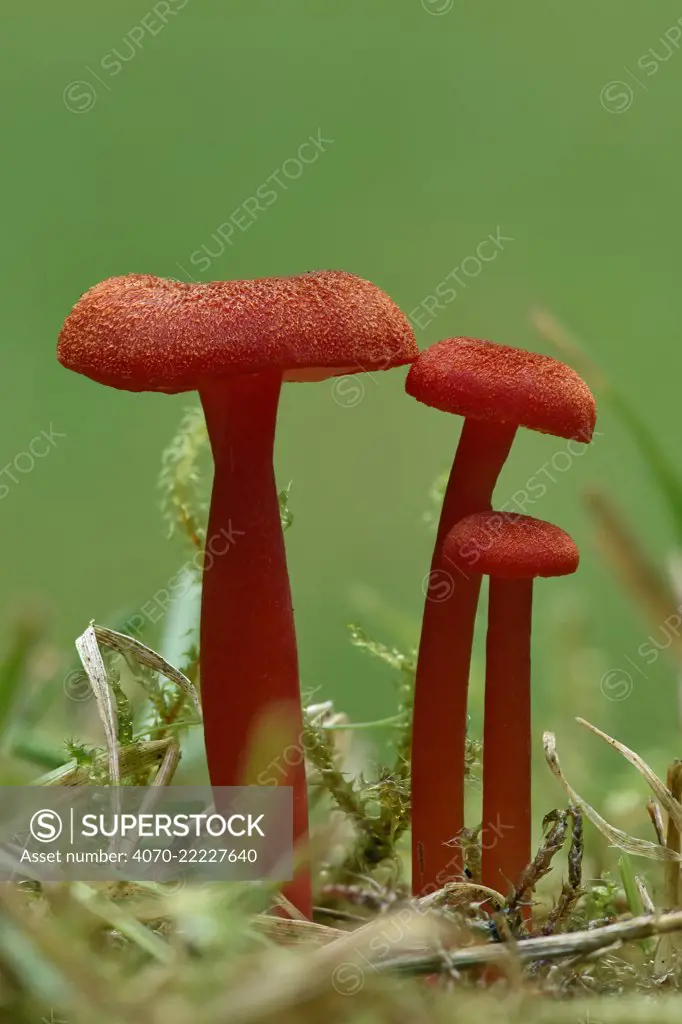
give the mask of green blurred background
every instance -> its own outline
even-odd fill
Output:
[[[59,325],[82,291],[109,275],[135,271],[198,280],[289,274],[322,267],[346,268],[379,284],[409,313],[492,232],[514,239],[417,335],[420,348],[453,334],[467,334],[554,353],[529,323],[532,307],[547,306],[576,331],[609,377],[630,397],[679,469],[679,274],[682,53],[677,51],[678,2],[658,0],[652,8],[610,0],[475,3],[471,0],[294,0],[176,0],[162,5],[130,0],[94,7],[79,0],[43,3],[8,6],[3,15],[2,104],[3,291],[0,463],[7,465],[49,424],[66,437],[0,500],[3,546],[1,597],[5,624],[26,605],[44,609],[54,643],[66,651],[91,618],[106,624],[120,607],[137,608],[166,582],[186,553],[163,537],[156,482],[161,450],[173,433],[189,398],[118,393],[62,370],[54,356]],[[337,403],[330,383],[284,388],[276,466],[282,487],[290,481],[295,522],[287,538],[305,685],[331,697],[356,720],[389,714],[394,704],[390,674],[348,645],[346,622],[358,620],[375,636],[406,647],[416,641],[433,534],[422,521],[431,483],[451,460],[461,423],[405,398],[401,370],[365,380],[362,401]],[[640,677],[626,662],[652,632],[599,557],[581,494],[591,482],[607,485],[660,565],[674,544],[671,520],[626,430],[608,409],[600,415],[598,441],[528,510],[573,532],[584,558],[576,578],[540,583],[535,638],[536,749],[543,727],[556,728],[561,749],[607,785],[621,763],[573,724],[580,712],[650,755],[659,771],[678,749],[674,664],[665,654]],[[236,209],[317,131],[334,143],[276,198],[203,273],[190,259]],[[498,489],[501,504],[566,445],[523,431]],[[626,700],[607,700],[599,685],[605,671],[623,667],[635,682]],[[585,628],[578,671],[566,652],[566,633]],[[543,768],[548,799],[562,799]]]

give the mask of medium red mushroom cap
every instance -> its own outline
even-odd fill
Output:
[[[412,329],[397,305],[376,285],[343,271],[322,271],[298,276],[195,284],[135,274],[107,279],[83,294],[67,318],[59,337],[58,358],[64,366],[102,383],[124,390],[178,392],[195,389],[217,377],[238,373],[279,372],[288,380],[307,380],[411,363],[418,353]]]
[[[444,559],[463,572],[471,571],[494,577],[510,579],[529,579],[570,575],[578,569],[579,552],[572,538],[563,530],[545,521],[518,514],[488,511],[471,515],[461,520],[449,533],[444,544]]]
[[[413,364],[406,380],[406,392],[422,403],[461,416],[514,424],[555,436],[587,442],[591,440],[596,420],[595,400],[588,386],[572,368],[547,356],[483,340],[467,338],[453,338],[436,343],[421,353]]]

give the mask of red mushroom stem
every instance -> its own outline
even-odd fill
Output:
[[[277,783],[293,787],[294,843],[305,842],[309,830],[304,756],[287,757],[288,748],[279,751],[274,763],[253,747],[267,715],[279,707],[286,723],[296,722],[295,735],[287,736],[287,743],[302,744],[302,723],[295,628],[273,463],[273,450],[281,375],[264,373],[226,377],[200,389],[215,465],[203,582],[201,618],[201,680],[207,759],[212,786]],[[309,918],[313,910],[309,869],[303,867],[285,890],[287,897]]]
[[[505,894],[517,883],[530,860],[531,850],[531,637],[533,579],[506,579],[492,576],[490,580],[486,661],[483,790],[482,883]]]
[[[416,676],[412,750],[412,883],[414,896],[441,887],[447,881],[461,875],[464,867],[459,846],[444,845],[458,836],[464,826],[464,780],[467,724],[468,684],[476,611],[481,579],[477,573],[467,577],[444,559],[443,540],[458,521],[471,513],[490,510],[494,487],[510,450],[517,426],[469,418],[465,421],[444,498],[431,567],[423,617]]]

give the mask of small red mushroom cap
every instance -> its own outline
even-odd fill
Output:
[[[426,405],[461,416],[514,424],[555,436],[589,442],[592,437],[596,420],[595,400],[588,386],[573,369],[551,357],[483,340],[467,338],[453,338],[436,343],[421,353],[413,364],[406,380],[406,392]]]
[[[578,570],[579,552],[572,538],[563,530],[545,521],[518,514],[488,511],[471,515],[458,522],[448,535],[444,545],[444,559],[466,574],[468,571],[499,578],[514,579],[528,579],[569,575]]]
[[[275,372],[290,380],[305,380],[409,364],[418,353],[413,331],[397,305],[376,285],[343,271],[322,271],[298,276],[195,284],[135,274],[107,279],[83,294],[67,318],[59,337],[58,359],[66,367],[102,383],[124,390],[178,392],[196,389],[220,376],[244,373]]]

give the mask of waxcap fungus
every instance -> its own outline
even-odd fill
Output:
[[[376,285],[343,271],[323,271],[288,277],[193,284],[146,275],[133,274],[104,280],[82,295],[65,321],[60,336],[57,357],[64,366],[101,383],[128,391],[160,391],[172,393],[196,389],[218,377],[240,373],[279,372],[288,380],[307,380],[374,369],[386,369],[411,362],[419,354],[410,324],[395,303]]]
[[[465,573],[470,572],[506,579],[529,579],[570,575],[578,569],[579,552],[572,538],[562,529],[545,521],[518,514],[487,511],[473,514],[459,521],[447,536],[444,546],[445,560]]]
[[[588,386],[572,368],[548,356],[483,340],[468,338],[452,338],[437,343],[422,352],[412,366],[406,381],[406,392],[420,402],[446,412],[472,418],[513,424],[556,436],[587,442],[591,441],[596,421],[595,400]]]

